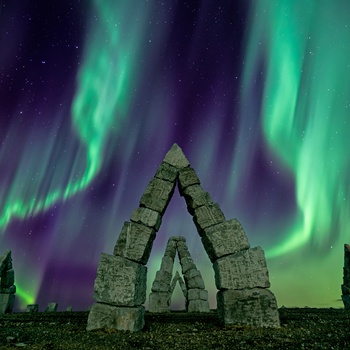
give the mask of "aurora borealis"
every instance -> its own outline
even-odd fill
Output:
[[[350,241],[348,226],[349,213],[350,159],[347,152],[350,135],[350,4],[346,1],[291,0],[225,1],[98,0],[51,3],[36,0],[17,3],[2,0],[0,14],[0,252],[12,249],[17,289],[17,309],[23,309],[27,303],[39,302],[41,310],[51,301],[59,302],[59,310],[73,304],[73,309],[85,309],[92,303],[93,285],[100,252],[111,253],[124,221],[128,220],[158,166],[173,143],[178,143],[201,179],[202,186],[221,207],[227,219],[236,217],[242,224],[252,246],[260,245],[265,251],[270,274],[271,290],[275,293],[279,306],[342,307],[340,286],[342,282],[343,244]],[[192,255],[205,280],[211,307],[215,307],[214,273],[183,199],[175,192],[155,241],[148,267],[148,285],[152,283],[169,236],[184,235]]]

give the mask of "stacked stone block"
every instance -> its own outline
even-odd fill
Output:
[[[344,308],[348,310],[350,310],[350,245],[346,244],[344,246],[344,258],[343,279],[343,284],[341,285],[342,295],[342,299],[344,304]]]
[[[10,313],[12,312],[15,298],[16,288],[14,284],[14,272],[13,268],[12,263],[11,251],[9,249],[4,255],[0,257],[0,314]]]

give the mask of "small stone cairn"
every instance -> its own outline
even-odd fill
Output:
[[[0,257],[0,314],[10,313],[12,312],[15,298],[16,288],[14,284],[14,272],[12,264],[11,251],[7,250],[4,255]]]
[[[171,297],[178,281],[186,300],[186,310],[189,312],[209,312],[208,293],[205,289],[204,282],[200,272],[197,268],[190,254],[184,237],[175,236],[169,238],[164,256],[163,256],[160,270],[156,274],[152,287],[152,292],[149,299],[149,311],[160,313],[169,311]],[[172,280],[172,274],[176,250],[177,250],[180,263],[185,281],[184,283],[180,275],[177,271],[175,276]]]
[[[350,245],[346,244],[344,244],[344,258],[343,279],[343,283],[341,286],[342,294],[342,298],[344,305],[345,310],[350,310]]]
[[[264,252],[260,247],[251,248],[241,224],[235,219],[227,221],[218,204],[212,201],[210,195],[201,188],[199,178],[178,145],[174,144],[168,152],[141,197],[139,206],[131,215],[130,222],[125,222],[118,238],[112,255],[102,253],[98,266],[94,287],[95,304],[91,308],[88,319],[87,330],[103,328],[112,328],[121,330],[138,331],[144,327],[144,303],[146,299],[146,282],[147,270],[146,266],[156,234],[160,226],[162,218],[177,184],[180,194],[185,199],[188,211],[192,216],[205,249],[213,264],[217,290],[217,307],[219,317],[224,324],[251,325],[262,327],[280,327],[277,305],[274,294],[268,289],[270,285]],[[189,282],[200,277],[194,273],[186,275],[187,270],[184,274],[188,290],[204,290],[204,288],[190,287]],[[179,254],[180,260],[186,258],[184,249]],[[177,244],[178,252],[182,250]],[[196,297],[195,301],[201,300]]]

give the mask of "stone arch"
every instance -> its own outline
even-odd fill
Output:
[[[217,297],[218,316],[224,324],[242,324],[273,327],[279,327],[279,318],[275,295],[268,289],[270,285],[264,252],[260,247],[251,248],[246,235],[240,223],[236,219],[226,220],[218,204],[213,202],[209,194],[202,189],[198,176],[178,145],[174,144],[168,152],[142,195],[139,206],[131,215],[130,222],[125,222],[115,246],[113,255],[102,253],[94,286],[94,297],[96,302],[92,307],[89,314],[87,329],[108,328],[135,331],[141,330],[144,325],[144,309],[142,305],[146,299],[146,280],[147,270],[146,266],[156,234],[161,224],[162,217],[172,197],[176,184],[187,205],[188,211],[192,217],[205,249],[213,265],[215,276],[215,283],[218,290]]]
[[[157,272],[152,285],[151,293],[149,297],[149,311],[160,313],[170,311],[170,301],[177,282],[179,282],[181,288],[186,301],[186,311],[191,312],[209,312],[208,293],[205,289],[204,281],[200,272],[197,268],[191,256],[187,246],[185,237],[177,236],[173,236],[169,238],[161,264],[160,268]],[[173,278],[173,269],[176,252],[177,252],[184,280],[183,280],[178,271]]]

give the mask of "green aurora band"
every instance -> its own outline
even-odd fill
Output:
[[[251,14],[251,31],[248,43],[244,86],[249,85],[253,78],[252,73],[260,62],[265,65],[266,73],[262,104],[262,127],[266,141],[281,160],[294,174],[295,178],[298,215],[294,225],[288,229],[283,240],[267,251],[267,257],[277,257],[311,242],[314,247],[321,247],[333,235],[331,242],[335,242],[337,238],[344,242],[346,238],[349,209],[349,158],[346,152],[350,138],[350,66],[349,61],[350,53],[348,17],[349,4],[343,1],[337,2],[320,1],[286,0],[277,1],[264,0],[256,2]]]
[[[79,150],[72,149],[66,166],[58,167],[56,171],[50,169],[56,169],[52,164],[53,154],[57,154],[57,149],[67,146],[53,142],[49,143],[48,149],[42,157],[35,157],[24,152],[17,169],[17,176],[30,172],[37,173],[38,169],[43,169],[31,179],[27,175],[28,181],[23,185],[17,186],[24,181],[14,180],[9,184],[10,190],[0,194],[1,203],[5,203],[0,214],[0,228],[3,232],[6,227],[13,218],[22,219],[39,213],[48,209],[57,203],[68,199],[85,189],[94,179],[101,169],[103,160],[106,156],[106,146],[110,139],[111,134],[118,135],[129,105],[135,71],[134,67],[135,61],[139,54],[138,42],[143,36],[143,20],[135,24],[126,20],[131,9],[126,2],[100,1],[95,0],[94,12],[95,16],[92,20],[92,28],[86,47],[82,67],[78,73],[77,90],[72,106],[72,123],[75,133],[80,141]],[[132,11],[136,19],[139,12],[141,18],[145,18],[145,10],[142,5]],[[27,163],[29,158],[33,164],[33,157],[40,160],[40,164],[31,165]],[[42,149],[37,148],[37,154],[43,154]],[[66,184],[62,186],[62,179],[67,179]],[[61,171],[60,177],[56,174]]]
[[[18,162],[14,179],[8,179],[8,191],[0,188],[0,203],[5,203],[0,214],[0,229],[3,234],[8,224],[15,218],[24,219],[49,209],[59,202],[67,200],[87,188],[101,170],[104,160],[109,157],[106,146],[114,150],[110,135],[116,138],[121,129],[122,123],[126,116],[134,87],[135,65],[141,54],[147,16],[146,7],[141,5],[134,9],[125,2],[103,1],[93,0],[90,32],[87,37],[82,66],[77,75],[77,90],[72,103],[71,112],[73,131],[79,140],[78,151],[76,147],[77,142],[70,142],[48,139],[44,151],[41,144],[32,143],[38,136],[39,131],[25,139],[31,147],[23,147],[23,154]],[[35,302],[42,275],[39,271],[33,271],[30,282],[23,273],[17,274],[17,279],[22,281],[21,285],[16,284],[21,308]],[[0,161],[14,145],[9,142],[7,148],[3,147],[0,153]],[[23,184],[23,174],[30,174],[27,181]],[[131,10],[135,20],[129,21]],[[13,134],[18,134],[18,130],[13,130]],[[67,148],[67,153],[62,152]]]

